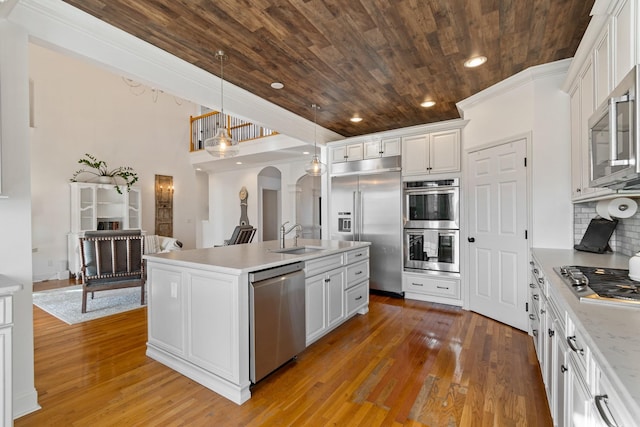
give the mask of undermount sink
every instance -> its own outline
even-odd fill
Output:
[[[271,252],[279,253],[292,254],[302,254],[311,253],[323,250],[324,248],[320,247],[308,246],[295,246],[293,247],[276,249],[272,249]]]

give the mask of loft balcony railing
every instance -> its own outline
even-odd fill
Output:
[[[190,117],[191,132],[190,141],[190,152],[204,149],[204,141],[216,134],[220,126],[224,126],[232,137],[239,142],[243,142],[269,136],[276,135],[276,131],[262,127],[246,121],[216,111],[212,111],[202,115]]]

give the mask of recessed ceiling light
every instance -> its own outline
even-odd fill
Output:
[[[284,86],[284,84],[280,82],[274,82],[270,84],[273,89],[282,89]]]
[[[357,123],[362,121],[363,119],[360,117],[355,116],[350,119],[351,122]]]
[[[301,154],[306,155],[310,154],[310,152],[306,151],[305,151]]]
[[[435,101],[426,101],[419,104],[423,107],[428,108],[434,106],[436,104]]]
[[[468,68],[474,68],[479,66],[483,64],[487,61],[487,57],[483,56],[476,56],[471,58],[464,62],[464,66]]]
[[[243,163],[241,161],[237,161],[236,163],[237,165],[241,165]]]

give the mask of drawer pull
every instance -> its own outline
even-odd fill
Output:
[[[412,285],[415,286],[423,286],[423,284],[421,283],[416,283],[412,282]]]
[[[564,373],[568,371],[568,368],[563,365],[561,365],[560,369],[562,373]]]
[[[545,279],[539,278],[537,279],[540,284],[544,284],[544,280]]]
[[[363,253],[359,253],[355,255],[355,257],[359,257],[363,256]]]
[[[361,295],[355,298],[356,302],[357,300],[361,300],[363,298]]]
[[[539,300],[539,296],[538,294],[534,294],[533,297],[534,300]]]
[[[529,319],[531,320],[535,320],[535,315],[533,314],[529,314]]]
[[[579,355],[584,355],[584,349],[580,348],[577,347],[575,343],[576,341],[576,335],[567,337],[567,342],[570,348],[575,352],[581,354]]]
[[[549,328],[548,331],[548,333],[549,337],[553,337],[555,333],[554,331]]]
[[[355,275],[359,275],[363,273],[363,271],[359,271],[355,273]]]
[[[547,312],[543,309],[540,309],[540,313],[541,315],[546,313]]]
[[[328,283],[332,280],[329,278],[328,278],[324,279],[325,284],[326,283]]]
[[[441,286],[437,285],[436,287],[439,289],[444,289],[448,290],[449,288],[450,287]]]
[[[535,288],[536,286],[532,283],[530,283],[529,286],[531,288]]]
[[[608,407],[607,401],[608,397],[605,393],[605,395],[599,395],[594,397],[596,407],[601,418],[608,427],[616,427],[618,426],[613,417]]]
[[[539,270],[536,268],[533,269],[534,273],[534,274],[538,275],[539,274]]]

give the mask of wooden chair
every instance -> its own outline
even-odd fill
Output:
[[[94,292],[99,291],[141,286],[141,306],[145,301],[145,279],[143,258],[144,248],[144,238],[139,230],[124,230],[122,231],[95,231],[85,232],[84,236],[80,237],[81,269],[83,286],[82,305],[82,313],[86,313],[87,299],[87,294],[91,292],[93,300]]]
[[[231,238],[225,241],[225,245],[230,245],[250,243],[254,236],[257,229],[249,225],[244,226],[236,226],[232,234]]]

